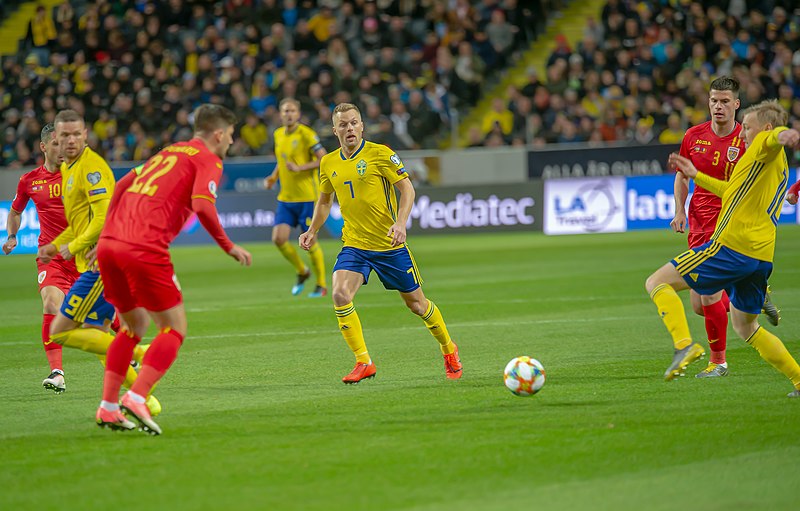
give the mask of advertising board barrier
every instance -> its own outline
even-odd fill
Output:
[[[40,233],[40,226],[37,212],[32,201],[29,201],[28,205],[22,213],[20,220],[20,228],[17,234],[17,245],[12,254],[36,254],[38,250],[38,240]],[[7,221],[9,212],[11,208],[12,201],[0,201],[0,244],[5,243],[7,236]]]
[[[666,163],[670,153],[679,150],[679,145],[675,144],[663,145],[659,144],[643,145],[616,145],[604,147],[591,147],[584,144],[572,144],[555,149],[537,149],[528,152],[528,179],[546,179],[624,176],[659,175],[667,172]]]

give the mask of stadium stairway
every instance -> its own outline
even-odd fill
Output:
[[[19,42],[26,36],[29,22],[34,16],[37,6],[42,4],[47,10],[51,14],[53,7],[60,3],[60,0],[37,0],[39,1],[25,2],[21,3],[16,11],[7,16],[0,27],[0,56],[8,56],[16,54],[19,48]]]
[[[459,126],[458,141],[459,147],[465,147],[468,142],[467,136],[471,126],[481,126],[481,120],[490,109],[492,100],[497,97],[507,97],[506,91],[509,85],[522,86],[527,82],[527,70],[532,67],[537,70],[539,78],[542,82],[546,82],[546,63],[554,47],[554,39],[556,35],[563,34],[574,50],[583,37],[583,31],[588,17],[592,16],[599,20],[604,6],[608,0],[573,0],[565,9],[556,14],[551,15],[552,21],[548,23],[545,32],[536,39],[513,66],[507,70],[497,84],[488,91],[484,91],[484,95],[478,103],[463,119]],[[449,137],[444,143],[443,147],[448,147],[452,141]]]

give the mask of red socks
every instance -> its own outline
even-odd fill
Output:
[[[155,338],[151,344],[144,357],[141,369],[135,383],[131,389],[131,391],[141,396],[147,396],[152,388],[164,375],[175,360],[184,338],[181,334],[171,329],[164,329]]]
[[[727,294],[723,293],[724,298],[711,305],[703,305],[706,329],[709,341],[710,352],[710,362],[717,364],[725,363],[728,317],[726,307],[726,301],[728,304]]]
[[[42,327],[42,340],[44,348],[50,367],[51,371],[57,369],[63,369],[62,345],[54,342],[50,342],[50,326],[55,316],[54,314],[43,314]]]
[[[119,399],[119,392],[131,361],[135,347],[142,339],[129,332],[125,329],[121,329],[117,334],[107,351],[103,390],[103,400],[113,403],[116,403]]]

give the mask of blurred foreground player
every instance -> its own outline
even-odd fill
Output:
[[[236,117],[230,110],[218,105],[204,104],[194,111],[194,136],[190,141],[173,144],[165,148],[119,182],[109,209],[109,218],[98,245],[98,261],[106,286],[107,297],[120,312],[122,327],[109,348],[101,403],[96,415],[96,424],[114,429],[132,430],[136,426],[121,413],[121,409],[139,422],[143,431],[161,435],[161,428],[153,420],[145,403],[145,397],[167,371],[176,358],[187,331],[187,322],[180,289],[167,249],[193,211],[200,222],[225,252],[244,265],[251,265],[251,254],[230,241],[220,224],[215,206],[218,184],[222,175],[222,161],[231,144]],[[119,393],[131,355],[146,331],[149,315],[155,322],[159,331],[144,357],[137,381],[120,400]]]

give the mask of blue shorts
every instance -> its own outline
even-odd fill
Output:
[[[723,290],[728,292],[731,302],[736,309],[751,314],[760,314],[764,303],[768,279],[772,271],[773,264],[746,256],[732,250],[714,241],[711,241],[700,246],[682,253],[671,261],[691,289],[702,295],[711,295]]]
[[[338,255],[333,270],[346,270],[363,274],[364,284],[368,283],[370,272],[374,270],[386,289],[409,293],[420,287],[422,280],[412,255],[407,246],[388,251],[369,251],[345,246]]]
[[[286,202],[278,201],[277,210],[274,225],[287,224],[292,228],[301,226],[305,231],[310,224],[314,209],[314,201],[304,202]]]
[[[104,286],[99,272],[89,271],[82,273],[70,289],[63,302],[60,310],[62,314],[76,322],[99,326],[103,326],[106,320],[113,320],[115,312],[114,306],[105,300],[104,293]]]

